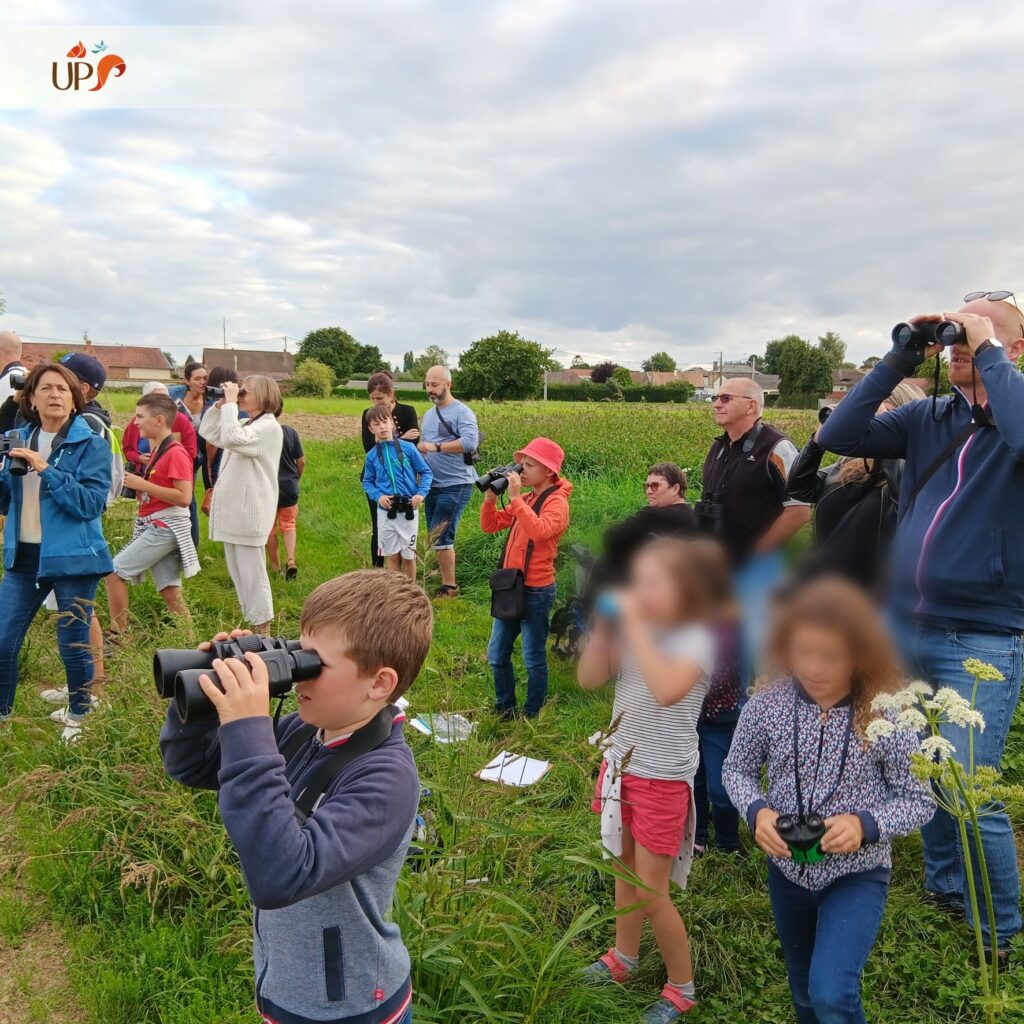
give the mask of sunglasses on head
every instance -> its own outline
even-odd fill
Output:
[[[997,302],[1001,301],[1011,303],[1016,310],[1021,323],[1022,332],[1024,332],[1024,311],[1022,311],[1013,292],[1008,290],[997,290],[995,291],[977,291],[971,292],[964,296],[964,302],[967,303],[981,299],[985,299]]]

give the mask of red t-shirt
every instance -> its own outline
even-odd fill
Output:
[[[181,442],[173,441],[152,465],[152,471],[147,472],[147,479],[155,485],[163,487],[173,487],[176,481],[193,481],[193,460]],[[170,503],[140,492],[139,515],[146,516],[171,507]]]

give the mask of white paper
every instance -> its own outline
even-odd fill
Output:
[[[551,768],[550,762],[519,755],[503,750],[482,769],[476,773],[478,778],[487,781],[493,781],[517,787],[526,787],[539,781]]]
[[[468,738],[476,728],[476,724],[460,714],[423,714],[416,719],[437,742],[446,744],[460,742]]]
[[[403,711],[408,709],[410,705],[409,700],[403,696],[399,696],[394,703]]]
[[[431,735],[431,730],[428,725],[427,725],[418,718],[413,718],[408,721],[408,724],[413,728],[425,735]]]

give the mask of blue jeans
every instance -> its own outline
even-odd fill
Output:
[[[758,661],[770,612],[770,597],[782,580],[784,573],[784,562],[781,552],[776,551],[765,554],[752,554],[743,565],[736,569],[733,575],[734,590],[742,611],[742,645],[740,659],[740,672],[742,688],[742,701],[746,701],[746,693],[756,677]]]
[[[432,487],[427,494],[424,504],[425,513],[430,541],[435,550],[454,548],[455,537],[459,522],[472,496],[473,484],[467,483],[443,487]]]
[[[871,873],[859,873],[843,876],[823,890],[815,892],[790,882],[774,866],[768,865],[768,886],[777,932],[783,951],[798,1024],[867,1024],[860,993],[860,978],[881,924],[889,883]]]
[[[964,671],[962,662],[971,657],[993,665],[1005,676],[1005,682],[983,682],[978,685],[976,707],[985,719],[985,730],[974,735],[975,764],[999,768],[1021,688],[1022,664],[1022,642],[1020,636],[960,630],[914,623],[896,629],[909,673],[937,687],[948,686],[970,701],[975,680]],[[998,947],[1005,948],[1023,925],[1019,910],[1020,880],[1012,827],[1001,803],[980,819],[980,833],[992,892]],[[923,830],[926,887],[932,892],[965,898],[966,886],[959,827],[951,816],[939,809]],[[942,735],[954,743],[956,759],[963,764],[968,755],[967,729],[949,725],[942,727]],[[979,902],[983,891],[973,830],[969,829]],[[982,902],[982,925],[986,943],[991,945],[989,922]],[[968,896],[964,903],[969,923],[974,924]]]
[[[694,794],[696,809],[695,840],[698,845],[705,846],[707,842],[710,803],[710,821],[714,827],[715,847],[727,852],[736,851],[739,847],[739,816],[724,787],[722,780],[722,768],[730,747],[736,724],[736,720],[723,722],[702,722],[697,726],[700,754],[700,763],[694,785]]]
[[[89,624],[98,582],[97,576],[69,576],[37,580],[34,573],[11,570],[0,581],[0,658],[0,716],[12,713],[18,682],[18,664],[20,651],[31,623],[50,591],[54,592],[58,603],[57,634],[58,648],[65,669],[71,712],[80,716],[90,710],[89,693],[93,676],[93,660],[89,634]]]
[[[514,621],[494,620],[487,655],[494,679],[496,696],[496,711],[507,712],[515,710],[517,702],[512,654],[516,639],[521,633],[522,639],[523,659],[527,673],[527,697],[523,712],[528,716],[537,716],[546,699],[548,684],[547,641],[549,630],[549,619],[556,593],[556,586],[552,584],[545,587],[525,587],[524,618]]]

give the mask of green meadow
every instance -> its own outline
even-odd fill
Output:
[[[65,1008],[33,1002],[40,978],[24,977],[22,1020],[64,1020],[106,1024],[240,1024],[254,1022],[248,901],[236,860],[218,817],[214,795],[186,790],[163,777],[156,742],[166,708],[152,688],[151,650],[185,645],[237,624],[237,606],[219,547],[203,539],[203,572],[185,587],[198,636],[188,636],[167,622],[150,583],[133,591],[132,644],[108,662],[104,701],[77,746],[63,746],[36,691],[63,680],[51,620],[38,618],[25,645],[15,720],[0,735],[3,791],[0,950],[31,946],[40,927],[56,929],[69,982]],[[432,655],[409,695],[413,712],[462,711],[480,723],[471,740],[446,748],[409,729],[442,853],[429,868],[404,872],[395,912],[413,957],[416,1020],[444,1024],[602,1024],[634,1021],[664,981],[654,943],[647,937],[639,982],[609,991],[583,987],[578,972],[612,941],[611,883],[589,802],[600,757],[586,739],[610,720],[610,695],[579,692],[570,665],[553,661],[550,703],[536,722],[501,723],[487,711],[493,694],[484,652],[490,629],[485,586],[501,542],[479,532],[477,497],[463,522],[458,545],[463,599],[438,603]],[[697,494],[703,457],[716,432],[708,407],[531,403],[478,406],[487,464],[499,464],[536,433],[554,437],[567,451],[566,475],[575,483],[569,541],[595,542],[604,526],[640,505],[646,465],[669,458],[691,469],[691,496]],[[732,859],[713,852],[695,865],[687,892],[675,892],[693,944],[700,1009],[693,1019],[708,1024],[779,1024],[792,1019],[785,972],[773,929],[761,852],[746,837],[743,853]],[[869,1019],[887,1024],[950,1024],[978,1021],[967,927],[923,905],[919,838],[898,842],[894,881],[882,932],[865,974]],[[363,455],[353,420],[364,404],[352,399],[291,399],[287,408],[308,431],[299,521],[299,580],[273,579],[279,634],[296,636],[303,597],[321,581],[366,564],[370,539],[366,504],[357,479]],[[539,784],[523,791],[481,782],[472,774],[503,748],[551,760],[553,769]],[[813,413],[778,411],[768,415],[802,445],[815,425]],[[122,501],[108,514],[108,534],[115,550],[130,534],[134,506]],[[1006,764],[1011,781],[1024,782],[1024,719],[1018,714]],[[133,406],[132,395],[109,398],[122,424]],[[560,602],[570,587],[571,561],[564,555],[560,567]],[[426,586],[436,586],[429,555],[419,567]],[[1024,827],[1024,806],[1013,806],[1015,822]],[[1015,978],[1024,987],[1020,948]]]

